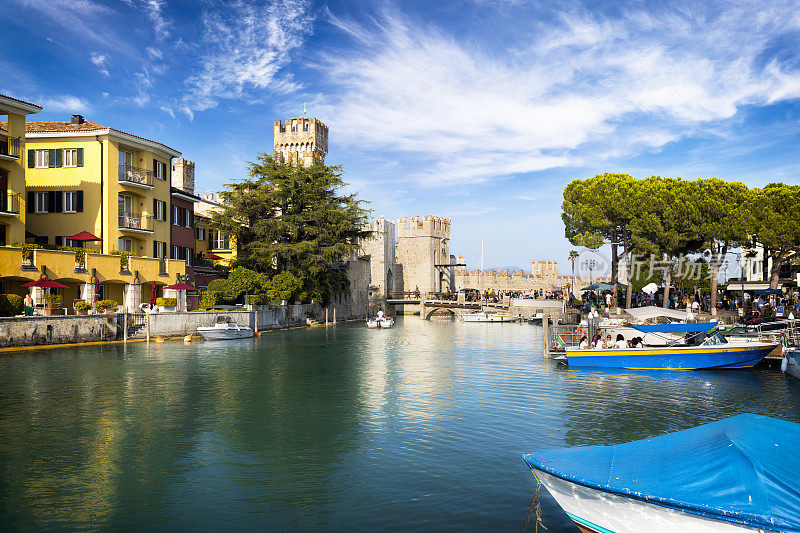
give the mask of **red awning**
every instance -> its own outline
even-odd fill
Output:
[[[223,259],[222,257],[212,253],[210,253],[208,254],[203,256],[203,259],[215,260],[219,260]]]
[[[199,290],[185,283],[181,282],[179,283],[168,286],[163,287],[164,289],[175,290],[190,290],[192,291]]]
[[[30,287],[53,288],[67,288],[69,287],[60,283],[49,279],[45,277],[43,277],[35,281],[25,284],[21,285],[24,287]]]
[[[82,231],[77,234],[66,238],[67,239],[78,241],[101,241],[102,239],[86,231]]]

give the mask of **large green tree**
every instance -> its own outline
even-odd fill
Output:
[[[797,215],[800,211],[800,186],[777,183],[771,183],[763,188],[753,190],[746,204],[746,211],[748,218],[748,225],[753,241],[759,243],[763,246],[765,260],[771,259],[771,267],[769,271],[770,288],[777,288],[781,267],[800,247],[800,219]]]
[[[346,273],[336,265],[357,251],[361,241],[371,234],[363,229],[369,212],[355,195],[341,192],[347,184],[341,179],[341,166],[328,166],[318,162],[308,166],[287,163],[283,159],[264,153],[256,161],[248,164],[249,178],[230,184],[228,190],[222,193],[225,207],[213,216],[212,227],[236,238],[237,252],[235,264],[272,276],[287,271],[302,280],[301,299],[313,299],[327,303],[331,295],[347,283]]]
[[[563,192],[562,215],[565,226],[565,235],[572,244],[596,249],[605,242],[611,243],[611,271],[614,305],[617,305],[617,287],[619,260],[624,256],[628,257],[631,251],[628,239],[631,221],[635,216],[638,206],[631,199],[637,182],[629,175],[607,173],[597,175],[586,180],[574,180],[567,185]],[[627,290],[628,298],[625,307],[630,307],[630,290]],[[622,255],[619,251],[622,243]]]
[[[694,187],[692,183],[677,179],[654,176],[638,182],[635,200],[643,208],[632,222],[632,238],[638,251],[664,257],[664,280],[665,284],[664,307],[668,306],[670,288],[675,260],[688,253],[696,251],[701,248],[703,241],[697,236],[696,229],[701,215],[694,201]]]
[[[711,310],[716,310],[719,271],[729,250],[748,242],[749,206],[751,192],[744,184],[737,182],[729,182],[716,178],[698,180],[694,183],[693,201],[700,213],[700,218],[694,229],[698,237],[702,239],[709,253],[709,261]]]

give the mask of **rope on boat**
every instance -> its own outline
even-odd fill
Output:
[[[545,531],[547,528],[542,521],[542,516],[540,496],[540,488],[542,486],[537,477],[537,486],[529,511],[528,515],[522,529],[523,533],[526,533],[531,517],[535,511],[536,516],[535,529],[535,533],[538,532],[539,524]]]

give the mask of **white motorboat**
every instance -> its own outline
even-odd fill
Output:
[[[781,365],[781,369],[788,374],[800,380],[800,348],[788,348],[785,352]]]
[[[496,312],[480,311],[481,312],[470,313],[462,315],[461,317],[464,322],[474,322],[472,323],[481,322],[487,323],[502,322],[515,322],[519,320],[519,317],[500,312]]]
[[[249,338],[254,336],[254,330],[247,326],[242,326],[232,323],[228,317],[218,317],[216,323],[212,326],[202,326],[197,328],[197,332],[206,340],[225,340]]]
[[[383,311],[378,311],[376,318],[371,318],[367,320],[367,327],[374,329],[387,329],[391,328],[394,324],[394,319],[384,315]]]

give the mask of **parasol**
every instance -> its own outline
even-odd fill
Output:
[[[151,306],[154,306],[156,302],[157,296],[157,290],[156,283],[157,282],[153,281],[151,286],[150,303]]]
[[[67,288],[69,287],[53,280],[51,280],[45,277],[43,277],[35,281],[25,284],[21,285],[24,287],[30,287],[53,288]]]
[[[203,259],[214,260],[219,260],[223,259],[222,257],[212,253],[210,253],[203,256]]]
[[[197,289],[185,283],[181,282],[168,286],[165,286],[164,289],[175,290],[189,290],[194,291],[199,289]]]

